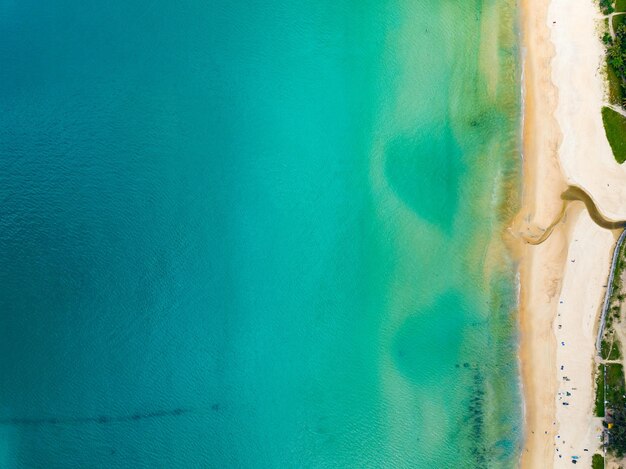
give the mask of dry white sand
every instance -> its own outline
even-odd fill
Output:
[[[594,0],[522,0],[522,27],[525,53],[524,88],[526,103],[524,118],[524,183],[523,208],[512,229],[514,235],[526,241],[520,252],[521,293],[520,297],[521,359],[526,411],[525,445],[520,466],[532,468],[572,467],[572,456],[580,456],[580,467],[589,467],[592,454],[598,447],[599,419],[593,418],[595,333],[616,234],[595,225],[580,202],[571,203],[563,220],[557,223],[551,235],[541,244],[533,245],[557,217],[562,203],[559,196],[568,184],[583,188],[595,202],[599,211],[611,220],[626,220],[626,166],[616,164],[605,136],[601,118],[606,86],[603,75],[604,52],[600,39],[601,16]]]
[[[600,39],[603,20],[596,0],[551,0],[547,19],[556,53],[552,61],[552,80],[558,89],[558,103],[555,114],[562,136],[562,144],[559,151],[561,167],[568,183],[583,188],[596,202],[597,208],[607,218],[614,220],[626,219],[626,165],[619,165],[615,160],[605,135],[601,115],[601,107],[607,99],[605,72],[605,51]]]

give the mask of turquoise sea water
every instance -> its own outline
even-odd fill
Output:
[[[516,358],[514,269],[499,235],[515,208],[518,92],[513,3],[494,0],[175,1],[0,0],[0,375],[0,468],[78,468],[513,467],[518,456],[521,420]]]

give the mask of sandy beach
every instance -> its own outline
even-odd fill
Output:
[[[556,317],[553,316],[552,331],[556,340],[555,366],[557,371],[556,420],[553,457],[554,467],[571,466],[572,457],[578,457],[579,463],[586,467],[591,467],[591,457],[599,448],[602,431],[601,419],[593,416],[593,408],[595,387],[593,378],[597,318],[602,304],[613,247],[616,240],[611,231],[598,227],[580,202],[575,202],[567,213],[573,217],[566,230],[567,252],[562,276],[561,289],[556,306]]]
[[[523,89],[525,101],[523,145],[524,161],[523,207],[512,230],[522,242],[520,257],[520,320],[521,336],[520,353],[525,404],[525,441],[520,463],[523,468],[571,467],[572,456],[577,456],[581,467],[590,467],[591,457],[599,448],[600,420],[593,417],[594,384],[593,377],[597,320],[605,290],[616,233],[599,226],[592,220],[582,202],[572,202],[565,206],[560,195],[570,185],[582,188],[596,204],[598,211],[610,220],[626,219],[626,167],[616,164],[605,136],[600,112],[606,95],[602,68],[604,54],[599,31],[601,16],[594,1],[588,0],[522,0],[521,20],[524,52],[524,76]]]

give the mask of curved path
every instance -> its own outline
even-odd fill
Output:
[[[601,318],[596,342],[596,351],[601,358],[601,347],[602,337],[605,325],[606,315],[609,307],[615,271],[621,247],[626,237],[626,230],[624,230],[619,237],[614,250],[612,260],[604,301],[601,314]]]
[[[612,38],[615,38],[615,35],[613,25],[613,17],[626,14],[626,12],[615,12],[608,15],[604,15],[603,18],[608,19],[609,27],[609,31]]]
[[[620,114],[625,117],[626,117],[626,112],[622,107],[614,105],[615,104],[605,103],[604,102],[604,106],[605,106]]]

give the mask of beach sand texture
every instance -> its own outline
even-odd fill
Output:
[[[604,133],[600,111],[606,95],[602,67],[604,56],[599,29],[601,16],[593,0],[522,0],[521,20],[524,49],[524,180],[523,207],[513,227],[514,234],[525,241],[520,258],[520,322],[521,338],[520,353],[525,401],[525,443],[520,462],[522,468],[572,467],[572,456],[578,456],[581,467],[589,467],[592,454],[599,449],[600,420],[593,417],[594,384],[593,377],[597,320],[605,290],[616,233],[599,226],[592,220],[582,202],[571,202],[560,219],[564,204],[559,195],[570,185],[582,188],[594,201],[599,212],[606,218],[614,221],[626,219],[626,168],[615,162]],[[544,231],[554,226],[547,239]]]

